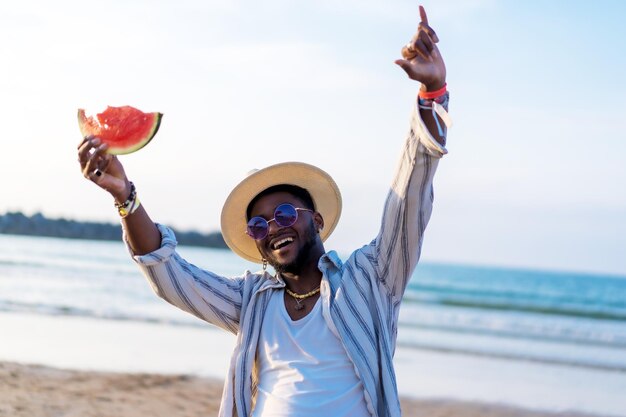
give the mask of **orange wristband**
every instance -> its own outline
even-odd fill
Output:
[[[443,87],[437,90],[431,92],[425,91],[419,91],[418,96],[419,97],[423,99],[434,99],[439,97],[443,95],[447,92],[447,82]]]

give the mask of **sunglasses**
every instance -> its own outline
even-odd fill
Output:
[[[313,212],[315,211],[305,208],[297,208],[287,202],[276,207],[274,214],[274,218],[267,220],[262,217],[257,216],[252,218],[248,221],[246,233],[255,240],[261,240],[268,236],[269,230],[269,223],[273,221],[280,227],[289,227],[295,224],[298,219],[298,211],[306,211]]]

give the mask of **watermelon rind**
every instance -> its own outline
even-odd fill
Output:
[[[84,109],[78,109],[78,118],[79,128],[83,137],[84,138],[92,134],[89,132],[86,125],[87,117]]]
[[[154,137],[158,131],[163,114],[159,112],[155,112],[151,113],[145,113],[153,116],[153,123],[148,133],[133,145],[124,147],[110,145],[106,152],[113,155],[120,155],[129,154],[137,151],[146,146]],[[83,137],[85,137],[94,134],[94,132],[90,131],[87,121],[89,120],[85,113],[85,109],[78,109],[78,116],[79,128]]]

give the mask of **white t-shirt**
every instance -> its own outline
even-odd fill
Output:
[[[262,325],[257,353],[257,364],[259,368],[259,383],[256,403],[252,417],[320,417],[370,417],[364,398],[364,390],[362,384],[356,375],[354,367],[340,341],[330,330],[322,315],[322,303],[319,298],[311,312],[301,320],[293,321],[286,310],[283,291],[275,291],[270,300]]]

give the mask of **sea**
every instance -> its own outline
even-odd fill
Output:
[[[398,345],[409,349],[445,352],[554,364],[622,373],[626,372],[626,276],[474,266],[423,262],[418,267],[408,285],[400,313]],[[121,242],[98,241],[0,235],[0,312],[54,316],[77,316],[112,321],[163,323],[173,326],[207,326],[197,318],[179,311],[155,296]],[[243,261],[228,250],[179,246],[179,252],[190,262],[226,276],[238,276],[246,269],[257,270],[260,266]]]

